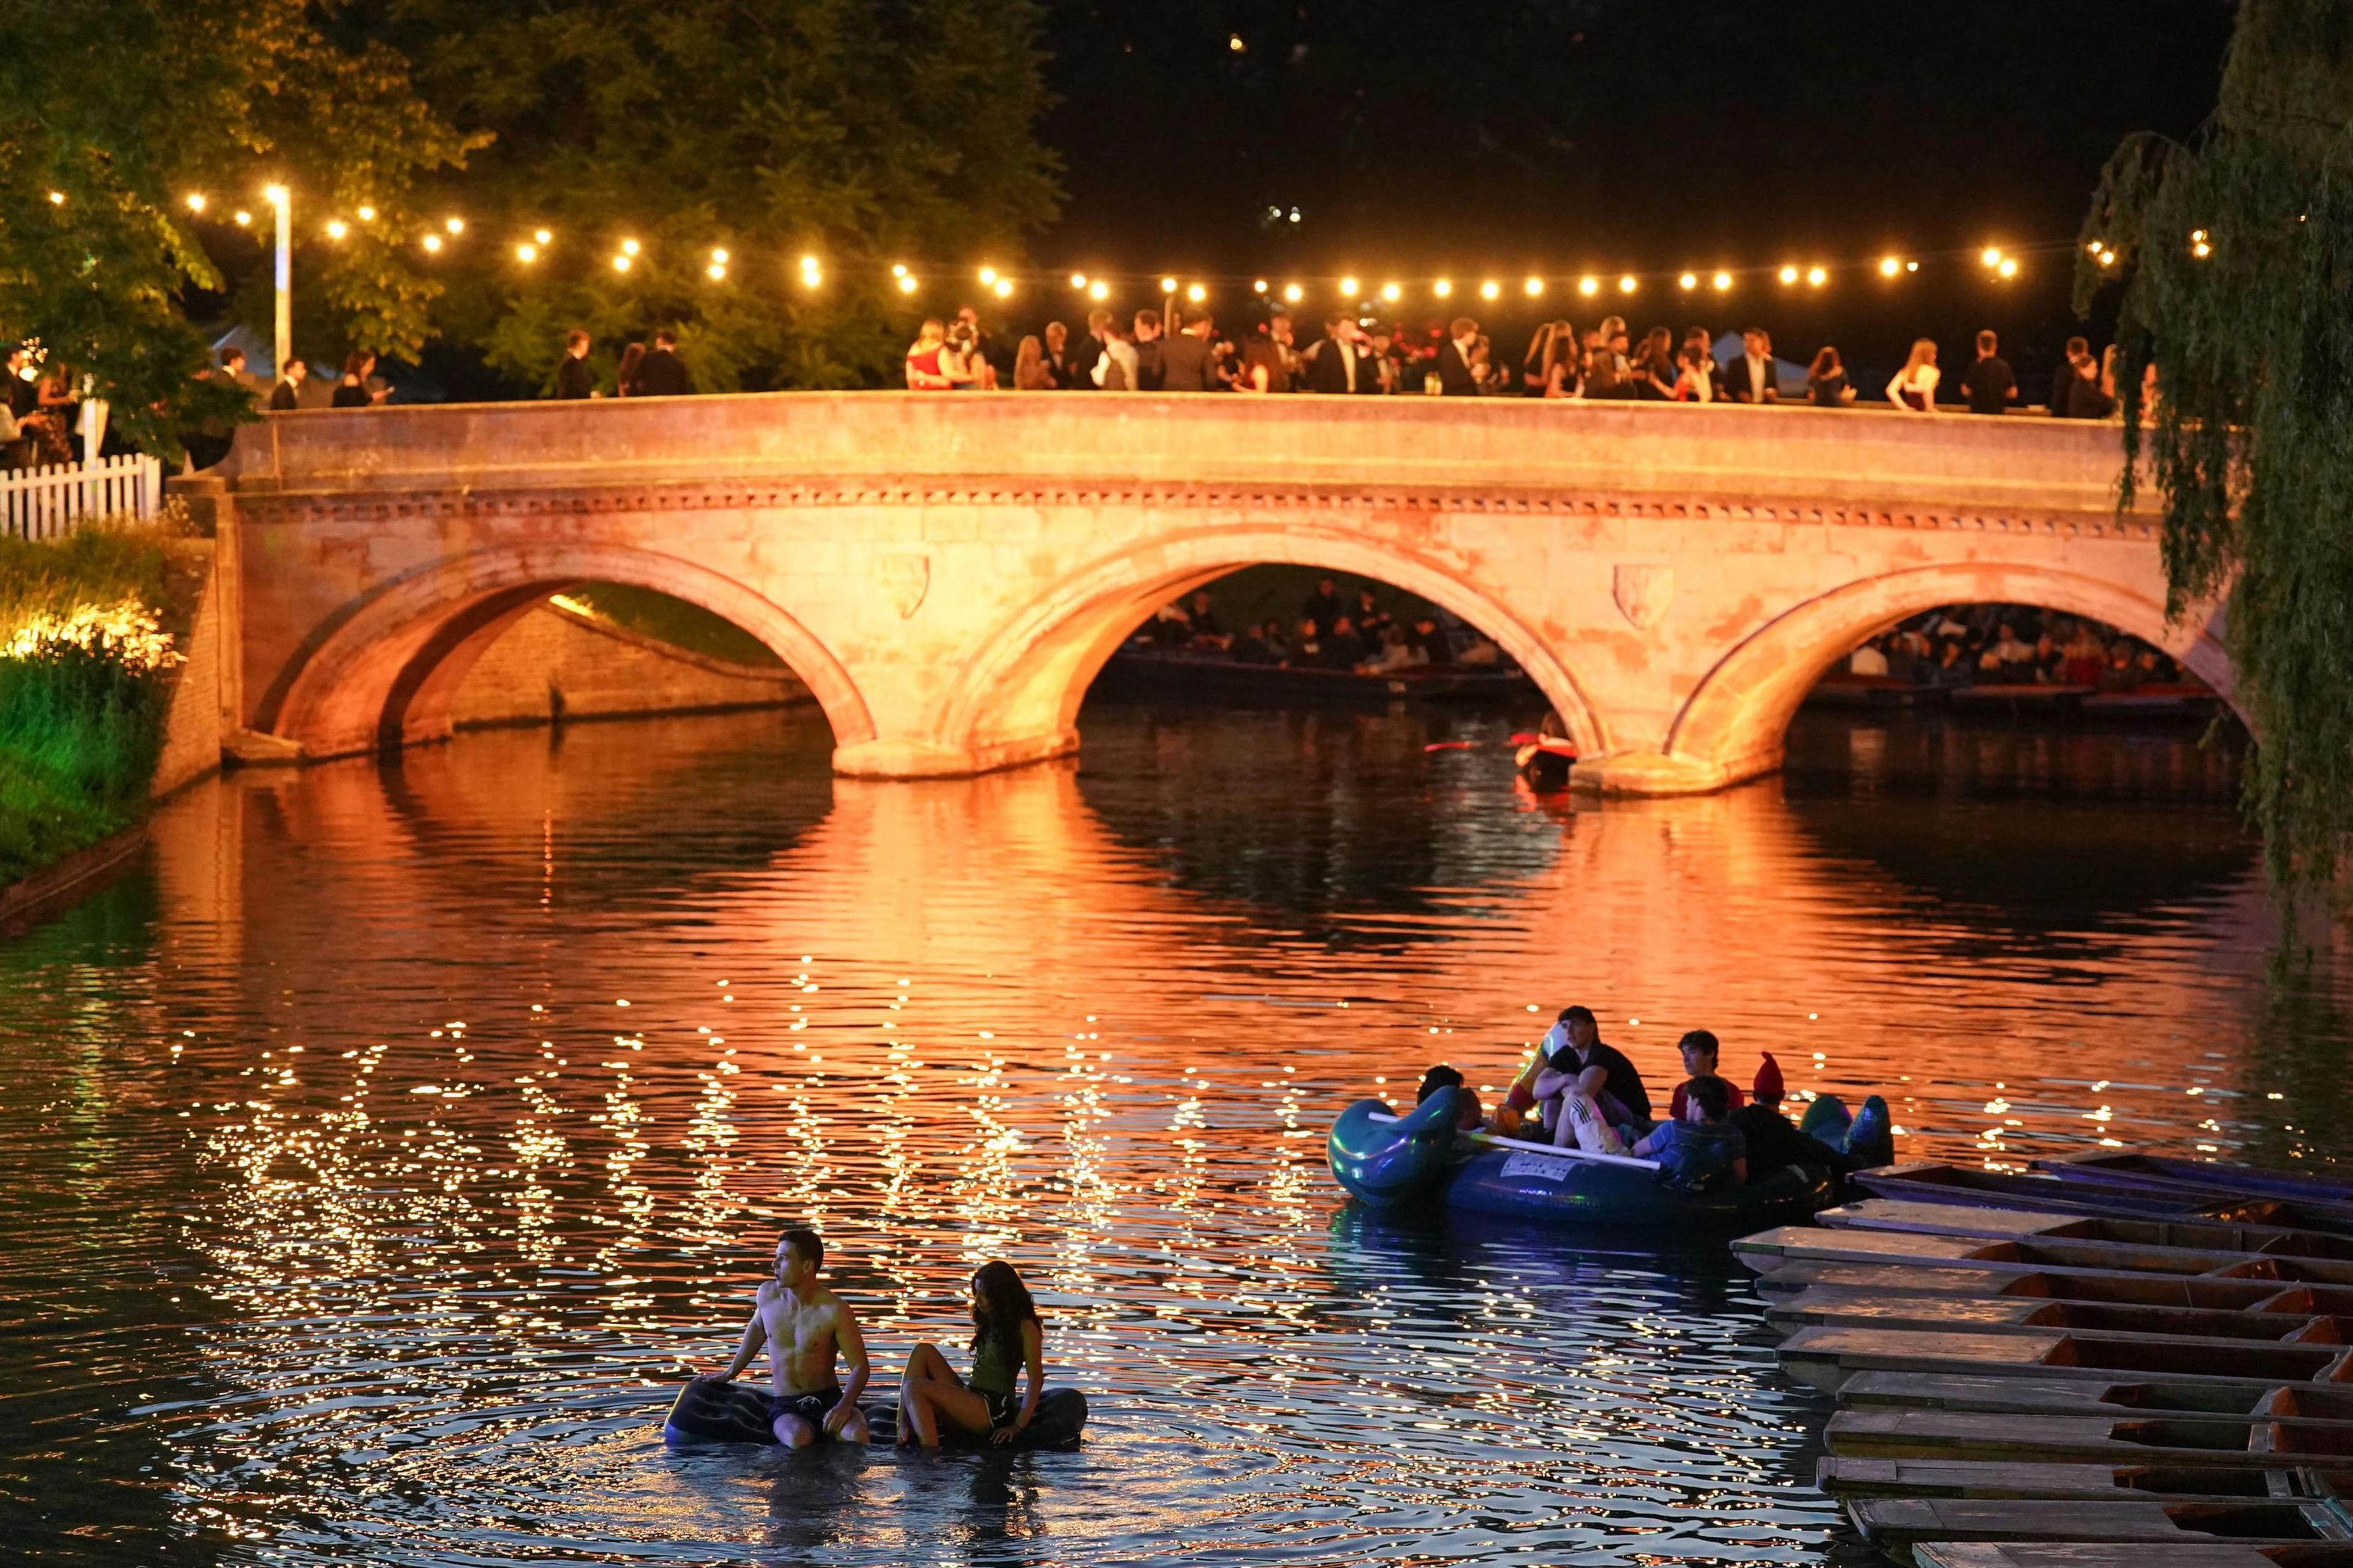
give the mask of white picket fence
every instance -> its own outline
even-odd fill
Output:
[[[143,454],[102,458],[95,464],[51,465],[19,470],[0,469],[0,538],[59,539],[82,525],[119,515],[147,519],[161,510],[164,472],[159,459]]]

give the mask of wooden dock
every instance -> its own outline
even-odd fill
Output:
[[[1864,1537],[1898,1562],[1940,1568],[2353,1568],[2353,1182],[2126,1153],[2007,1173],[1920,1163],[1863,1173],[1854,1186],[1867,1196],[1820,1215],[1819,1226],[1778,1227],[1733,1244],[1754,1270],[1788,1373],[1839,1395],[1819,1477]]]

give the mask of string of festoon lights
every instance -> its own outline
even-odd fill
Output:
[[[1722,296],[1758,287],[1801,295],[1826,289],[1841,278],[1898,285],[1929,267],[1974,268],[1989,283],[2008,284],[2025,275],[2029,259],[2073,252],[2075,241],[2044,241],[1920,253],[1887,252],[1873,258],[1788,260],[1763,266],[1404,277],[1345,270],[1285,276],[1166,272],[1145,273],[914,261],[892,263],[887,287],[909,298],[971,281],[983,294],[1002,300],[1061,293],[1096,304],[1155,296],[1197,306],[1240,300],[1266,308],[1467,308],[1470,302],[1532,301],[1560,297],[1597,302],[1654,294]],[[647,244],[626,233],[595,241],[570,240],[536,223],[495,242],[507,264],[526,273],[577,255],[620,276],[655,268],[656,259]],[[476,227],[454,213],[428,223],[404,242],[429,258],[446,258],[477,238]],[[740,278],[743,265],[727,245],[691,247],[684,262],[712,285]],[[344,243],[381,218],[376,207],[363,203],[320,221],[314,234],[331,243]],[[820,255],[805,251],[781,263],[783,277],[812,294],[827,287],[831,269]],[[206,192],[189,192],[184,205],[198,219],[221,214],[238,229],[257,226],[254,209],[220,204]],[[2119,261],[2117,252],[2095,240],[2085,247],[2096,265],[2108,268]],[[2191,255],[2203,259],[2213,252],[2208,233],[2200,228],[2188,237]],[[284,185],[273,184],[264,198],[274,208],[291,200]]]

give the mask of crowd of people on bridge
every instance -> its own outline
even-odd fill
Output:
[[[1979,686],[2044,686],[2125,692],[2185,684],[2185,674],[2175,661],[2157,648],[2094,620],[2019,605],[1978,605],[1935,609],[1855,648],[1846,660],[1845,675],[1864,681],[1955,689]]]
[[[1220,618],[1207,589],[1163,607],[1129,639],[1135,647],[1222,659],[1247,666],[1324,669],[1382,676],[1432,667],[1492,670],[1505,666],[1504,656],[1491,639],[1426,605],[1397,611],[1371,584],[1344,595],[1335,577],[1324,575],[1291,621],[1272,616],[1230,629]]]
[[[1538,325],[1515,366],[1470,315],[1414,329],[1339,310],[1303,345],[1294,318],[1278,310],[1238,338],[1221,331],[1213,311],[1171,301],[1166,310],[1145,309],[1126,318],[1099,308],[1087,314],[1082,333],[1058,320],[1009,345],[967,304],[951,320],[927,319],[906,356],[906,384],[915,391],[1144,391],[1250,394],[1427,395],[1694,403],[1801,404],[1838,409],[1862,401],[1836,345],[1822,345],[1804,368],[1777,358],[1770,334],[1759,326],[1719,336],[1704,327],[1653,327],[1637,342],[1621,315],[1607,315],[1588,331],[1559,319]],[[2084,338],[2071,338],[2045,403],[2029,404],[1992,331],[1976,333],[1973,358],[1943,397],[1937,344],[1922,337],[1878,396],[1894,410],[1932,415],[1945,408],[1999,415],[2040,407],[2061,418],[2106,418],[2117,408],[2113,348],[2094,355]]]

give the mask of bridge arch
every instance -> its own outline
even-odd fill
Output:
[[[1564,660],[1546,638],[1441,559],[1337,527],[1287,524],[1223,528],[1155,538],[1062,575],[989,635],[963,672],[943,714],[942,733],[985,768],[1011,752],[1038,753],[1046,736],[1063,751],[1076,746],[1076,716],[1091,683],[1115,649],[1153,610],[1240,568],[1271,563],[1300,565],[1385,583],[1440,606],[1486,635],[1530,676],[1589,755],[1609,749],[1609,727]]]
[[[297,742],[313,758],[353,754],[447,735],[449,700],[477,659],[513,621],[556,591],[584,582],[613,582],[665,593],[723,617],[763,643],[810,688],[840,747],[870,741],[876,728],[865,700],[839,659],[799,622],[763,595],[723,574],[675,556],[626,545],[575,542],[490,546],[452,556],[395,577],[325,620],[259,700],[256,726]]]
[[[1787,729],[1803,698],[1830,668],[1865,639],[1939,605],[1977,603],[2031,605],[2099,620],[2165,651],[2222,696],[2241,717],[2229,661],[2211,621],[2168,622],[2163,605],[2108,580],[2042,567],[1969,562],[1913,568],[1863,578],[1803,602],[1751,633],[1714,665],[1682,707],[1670,731],[1667,755],[1721,785],[1778,768]]]

